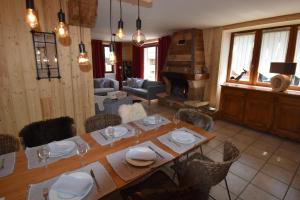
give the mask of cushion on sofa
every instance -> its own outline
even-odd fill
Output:
[[[102,78],[95,78],[94,81],[94,88],[98,88],[102,87],[102,85],[104,81],[104,79]]]
[[[127,78],[127,86],[129,87],[133,87],[134,83],[134,79],[132,78]]]
[[[137,88],[142,88],[142,87],[144,80],[142,79],[135,79],[135,83],[134,87]]]
[[[104,88],[113,88],[113,84],[111,80],[107,79],[103,79],[105,80],[103,81],[101,87]]]
[[[152,81],[146,80],[148,81],[145,81],[142,87],[142,88],[147,89],[148,89],[148,87],[161,85],[162,83],[158,81]]]

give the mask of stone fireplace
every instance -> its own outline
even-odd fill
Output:
[[[172,104],[176,103],[179,107],[183,107],[186,101],[197,101],[201,102],[203,99],[205,86],[207,83],[209,76],[205,67],[204,49],[203,40],[203,35],[201,30],[193,29],[182,31],[173,34],[171,44],[168,51],[167,59],[161,74],[166,85],[166,93],[162,94],[159,99],[161,103],[167,104]]]

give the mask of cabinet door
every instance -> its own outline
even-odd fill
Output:
[[[265,93],[257,92],[249,92],[246,99],[245,113],[244,120],[244,124],[249,127],[263,131],[268,131],[271,127],[273,116],[273,106],[274,108],[273,100],[273,96]]]
[[[293,139],[300,141],[300,100],[299,98],[287,97],[280,97],[275,105],[275,114],[272,133],[273,132],[279,135]]]
[[[243,90],[227,88],[225,88],[223,86],[221,96],[220,109],[221,117],[224,119],[238,123],[242,123],[243,119],[244,112],[245,98],[245,94]]]

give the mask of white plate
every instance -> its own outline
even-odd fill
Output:
[[[143,119],[143,123],[147,125],[155,125],[157,123],[156,118],[156,116],[150,116],[148,117],[147,117]]]
[[[76,147],[76,146],[75,142],[66,140],[64,141],[59,141],[55,142],[63,149],[61,152],[51,152],[51,149],[50,152],[50,157],[58,157],[66,155],[72,152]]]
[[[50,189],[49,192],[49,200],[62,200],[66,199],[71,200],[81,200],[87,196],[93,187],[93,183],[94,183],[93,179],[89,174],[82,172],[73,172],[75,173],[71,173],[67,175],[75,177],[78,178],[90,179],[88,180],[91,182],[90,186],[83,195],[79,197],[77,196],[66,194],[57,192],[57,191]]]
[[[114,128],[114,137],[121,137],[127,134],[128,133],[128,129],[126,127],[120,126],[116,126],[112,128]]]
[[[154,160],[138,160],[130,158],[130,153],[128,152],[138,149],[143,151],[144,150],[148,150],[153,152],[154,154],[155,159],[156,157],[155,151],[154,153],[151,149],[150,149],[146,147],[137,147],[133,148],[127,151],[125,155],[125,158],[128,163],[134,166],[141,167],[145,167],[150,165],[154,163],[156,161]]]
[[[171,136],[174,141],[182,144],[191,144],[195,142],[195,136],[192,134],[182,130],[176,130],[172,132]]]

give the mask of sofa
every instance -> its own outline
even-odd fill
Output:
[[[102,96],[107,94],[107,92],[110,92],[119,90],[119,82],[116,80],[109,78],[95,78],[94,81],[94,95],[97,95]]]
[[[136,78],[128,78],[127,80],[122,82],[123,86],[123,91],[125,91],[129,94],[131,94],[147,100],[148,100],[148,104],[150,104],[150,100],[157,99],[157,97],[156,95],[165,91],[165,86],[162,82],[158,81],[152,81]]]
[[[126,104],[128,105],[133,104],[133,101],[131,97],[124,97],[126,98],[116,99],[112,99],[108,98],[104,99],[103,104],[103,110],[100,109],[98,103],[95,104],[95,110],[96,114],[103,113],[113,114],[118,115],[118,111],[120,106]]]

